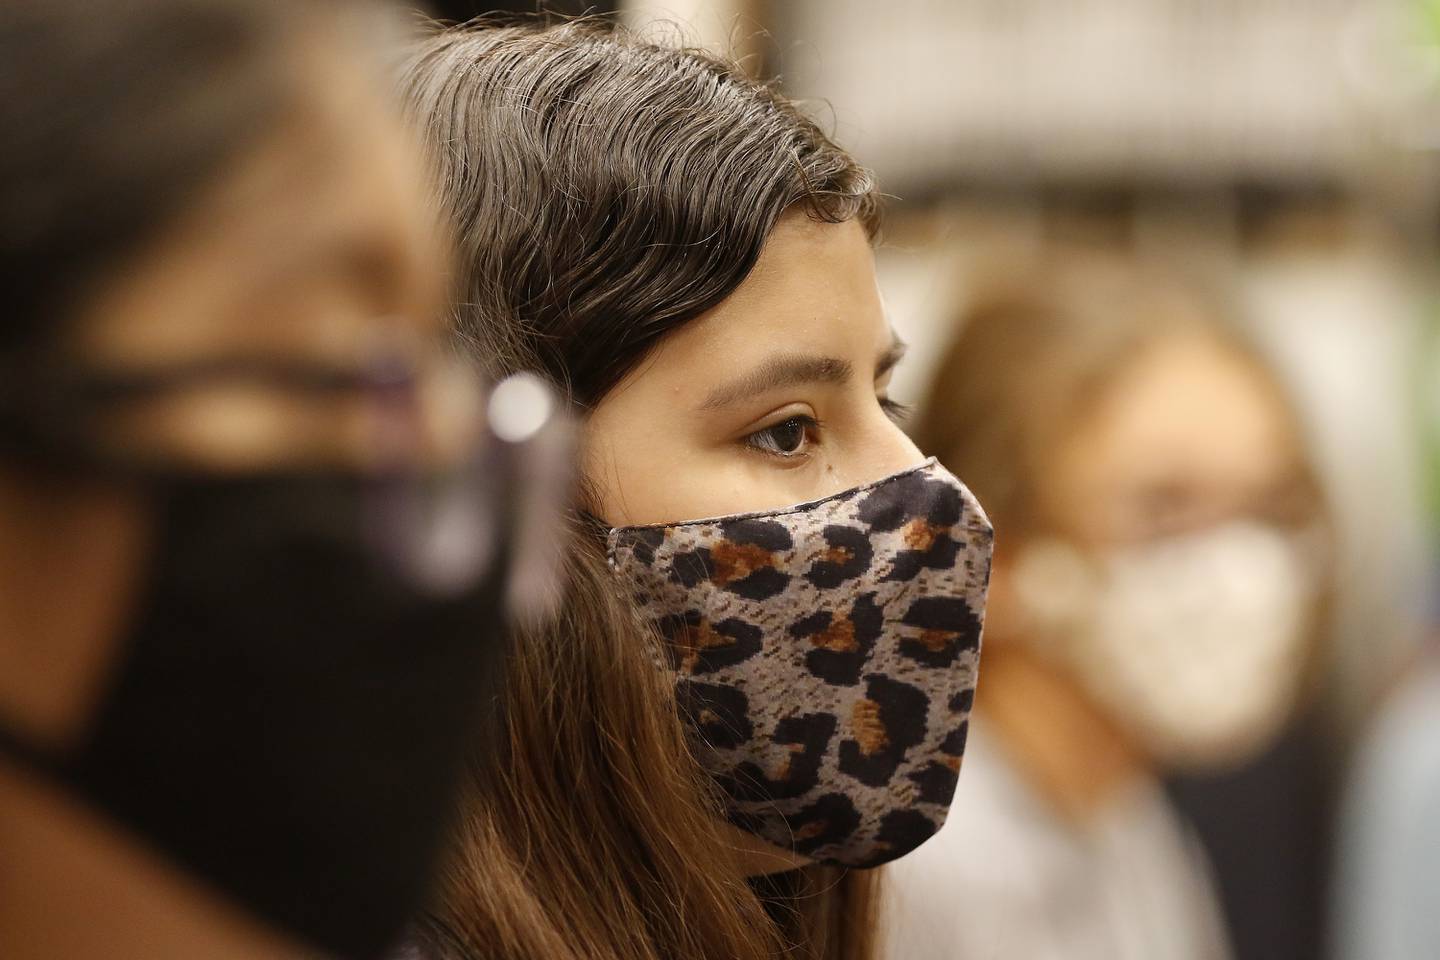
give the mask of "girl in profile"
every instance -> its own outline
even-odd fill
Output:
[[[558,385],[583,412],[583,511],[563,619],[518,637],[508,673],[501,746],[476,758],[469,798],[434,908],[418,926],[415,949],[424,958],[814,958],[860,960],[874,955],[877,867],[916,848],[939,828],[954,790],[975,674],[990,542],[988,523],[964,486],[919,452],[899,427],[887,384],[903,353],[878,296],[872,248],[879,224],[874,178],[785,99],[725,60],[582,21],[559,26],[485,24],[441,31],[420,45],[406,76],[412,118],[432,147],[438,194],[459,238],[457,337],[493,375],[529,369]]]

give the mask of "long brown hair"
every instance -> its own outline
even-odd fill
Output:
[[[583,408],[594,407],[663,337],[727,298],[747,277],[776,221],[792,208],[829,222],[857,219],[874,233],[877,211],[873,179],[790,103],[728,62],[698,51],[642,42],[606,24],[589,21],[552,26],[479,24],[441,31],[422,44],[407,72],[406,96],[437,161],[440,200],[455,225],[460,251],[458,336],[491,374],[541,371]],[[520,636],[508,672],[502,741],[476,763],[453,862],[420,937],[436,956],[701,960],[786,956],[808,960],[865,960],[873,951],[876,874],[819,866],[745,883],[710,784],[690,753],[669,678],[655,667],[659,641],[622,596],[592,539],[581,533],[571,559],[570,593],[561,620]]]

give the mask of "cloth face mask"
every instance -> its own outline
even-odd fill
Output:
[[[205,363],[141,377],[44,369],[31,383],[13,370],[0,377],[0,456],[41,476],[110,484],[133,494],[152,517],[147,549],[129,616],[117,629],[113,669],[85,728],[73,742],[45,742],[13,717],[0,716],[0,751],[43,774],[230,902],[329,956],[360,960],[386,956],[430,890],[467,751],[490,749],[503,676],[506,631],[511,616],[543,616],[554,589],[554,518],[569,495],[570,452],[565,414],[518,377],[502,382],[482,405],[492,428],[452,463],[397,462],[372,470],[278,468],[254,473],[214,473],[179,463],[135,460],[95,445],[86,429],[103,406],[86,398],[155,394],[217,375],[215,365]],[[396,415],[388,427],[408,432],[420,376],[404,356],[379,355],[354,370],[247,361],[218,368],[221,374],[297,389],[346,390]]]
[[[610,565],[633,587],[637,601],[665,638],[680,706],[695,735],[703,763],[725,792],[730,820],[768,842],[818,861],[857,867],[874,867],[912,851],[942,826],[955,790],[975,687],[993,536],[988,519],[968,489],[932,459],[890,477],[817,501],[769,512],[612,530],[609,536]]]
[[[1152,756],[1171,770],[1205,770],[1240,761],[1262,748],[1287,718],[1298,692],[1306,656],[1306,630],[1317,587],[1312,553],[1302,537],[1256,523],[1235,521],[1208,530],[1088,557],[1068,544],[1048,540],[1025,548],[1017,559],[1014,580],[1017,597],[1037,626],[1039,650],[1071,672],[1087,690]]]
[[[55,751],[0,723],[0,749],[50,775],[253,914],[335,955],[358,960],[383,956],[425,896],[450,812],[463,751],[475,742],[500,670],[504,566],[498,562],[466,588],[436,592],[416,584],[380,563],[365,533],[372,504],[364,478],[280,476],[175,480],[155,491],[157,519],[144,593],[122,642],[116,674],[81,744]]]

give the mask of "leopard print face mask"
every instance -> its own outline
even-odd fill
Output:
[[[695,736],[703,763],[723,788],[731,821],[763,839],[821,862],[871,868],[914,850],[942,825],[955,789],[974,695],[993,535],[985,514],[969,491],[933,459],[891,477],[820,500],[780,510],[671,524],[621,528],[609,533],[609,560],[665,637],[681,706]]]

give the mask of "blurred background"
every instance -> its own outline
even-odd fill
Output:
[[[1171,777],[1167,789],[1203,839],[1216,877],[1234,955],[1242,959],[1440,957],[1440,930],[1428,941],[1367,901],[1402,899],[1418,914],[1440,914],[1440,887],[1398,861],[1417,843],[1440,863],[1440,776],[1413,783],[1424,757],[1405,759],[1433,714],[1413,691],[1423,689],[1439,595],[1433,546],[1440,510],[1440,300],[1436,254],[1440,223],[1440,3],[1434,0],[776,0],[637,0],[548,5],[559,13],[616,12],[638,26],[739,55],[755,74],[773,78],[878,175],[890,200],[880,278],[895,324],[912,349],[891,390],[896,399],[921,403],[968,304],[997,277],[1056,244],[1168,262],[1224,297],[1237,322],[1278,374],[1297,409],[1333,524],[1332,593],[1315,668],[1315,691],[1281,740],[1250,764],[1205,777]],[[481,1],[432,4],[456,20],[506,5]],[[1420,789],[1437,801],[1428,825],[1400,821],[1425,805],[1406,792]]]

